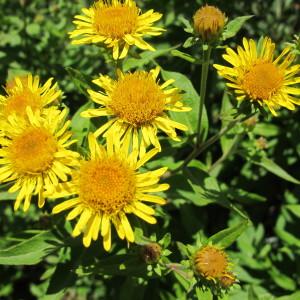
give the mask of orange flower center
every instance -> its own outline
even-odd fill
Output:
[[[164,111],[165,103],[165,96],[159,85],[156,83],[151,74],[144,72],[136,72],[132,74],[127,74],[117,82],[116,86],[111,96],[112,100],[109,106],[115,114],[121,119],[137,127],[151,121],[158,116]]]
[[[31,107],[33,111],[38,110],[36,109],[41,109],[43,105],[42,104],[41,97],[39,94],[33,93],[30,89],[26,88],[23,88],[25,89],[12,91],[12,93],[7,96],[6,101],[3,106],[3,115],[7,117],[8,116],[14,113],[15,113],[19,116],[25,117],[26,113],[26,107],[29,106]]]
[[[102,7],[98,5],[95,6],[94,15],[94,26],[99,35],[116,39],[121,39],[127,34],[135,32],[137,25],[139,10],[135,5],[130,7],[123,4],[119,3],[115,6],[110,6],[106,5]]]
[[[198,251],[195,256],[195,268],[197,272],[208,280],[218,278],[222,276],[226,271],[228,266],[228,262],[225,252],[215,247],[211,246],[206,246]]]
[[[99,160],[93,160],[84,162],[81,167],[79,181],[79,196],[86,205],[97,211],[102,211],[109,215],[114,214],[122,210],[127,205],[134,200],[134,197],[136,189],[136,184],[134,170],[126,163],[117,158],[112,157]]]
[[[57,150],[57,141],[50,132],[43,128],[28,128],[24,133],[17,137],[12,140],[12,144],[8,147],[10,148],[9,155],[13,165],[16,171],[21,174],[36,174],[41,173],[45,171],[50,168],[54,159],[54,155]]]
[[[251,99],[266,100],[270,99],[282,86],[284,78],[283,73],[273,64],[269,62],[258,61],[255,65],[253,65],[249,71],[245,74],[242,82],[242,86],[247,93]]]

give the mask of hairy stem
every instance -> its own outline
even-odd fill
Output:
[[[209,45],[208,48],[204,50],[203,48],[203,59],[201,76],[200,89],[200,96],[199,109],[198,120],[197,129],[197,133],[196,148],[201,142],[202,136],[202,132],[201,130],[203,110],[205,104],[206,92],[208,74],[210,57],[212,48]]]
[[[197,145],[189,155],[179,167],[172,171],[173,174],[181,170],[189,164],[189,162],[195,158],[217,141],[225,134],[233,128],[237,123],[241,123],[255,115],[255,113],[253,113],[249,115],[241,118],[237,118],[233,120],[227,125],[224,127],[216,134],[210,138],[204,143],[200,145]]]

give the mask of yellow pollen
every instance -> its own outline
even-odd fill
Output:
[[[156,83],[151,74],[144,72],[136,72],[132,74],[126,74],[124,78],[119,80],[111,96],[112,100],[109,106],[116,116],[134,126],[140,126],[151,121],[156,117],[163,113],[165,105],[165,96],[159,85]]]
[[[211,246],[206,246],[198,251],[196,254],[195,259],[195,268],[198,273],[207,279],[218,278],[222,276],[226,272],[228,265],[228,261],[225,252],[215,247]]]
[[[31,107],[33,111],[37,110],[42,108],[42,103],[40,95],[34,93],[27,88],[22,89],[24,90],[16,91],[8,96],[5,104],[3,107],[3,114],[6,116],[11,115],[9,114],[15,113],[19,116],[24,117],[26,114],[26,107],[29,106]]]
[[[206,41],[216,37],[223,28],[225,24],[226,18],[224,14],[218,8],[213,6],[206,5],[197,10],[194,16],[194,28],[196,33],[202,37],[202,39]]]
[[[21,135],[12,140],[12,143],[9,147],[10,158],[13,166],[18,173],[23,174],[38,174],[43,172],[50,168],[52,163],[54,159],[54,155],[57,150],[57,141],[50,132],[43,128],[29,128]]]
[[[103,7],[95,6],[94,17],[94,26],[98,34],[103,36],[110,37],[114,39],[119,39],[123,38],[126,34],[130,34],[136,31],[139,12],[138,8],[135,6],[130,7],[120,4],[120,6],[112,7],[111,6]]]
[[[117,213],[133,201],[136,189],[136,185],[134,171],[126,162],[122,162],[119,158],[110,157],[112,158],[106,158],[99,160],[93,160],[84,162],[80,169],[79,186],[79,197],[87,206],[97,211],[102,211],[109,215]]]
[[[251,99],[266,100],[271,98],[282,86],[284,78],[283,73],[273,64],[269,62],[258,61],[244,76],[242,83],[243,88],[247,93]]]

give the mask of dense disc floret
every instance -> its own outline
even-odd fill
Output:
[[[221,278],[227,272],[229,263],[226,253],[222,250],[214,246],[209,245],[203,247],[196,252],[194,259],[194,268],[197,274],[208,280],[214,280]]]
[[[225,24],[226,20],[224,13],[217,8],[217,7],[206,5],[197,10],[193,18],[194,22],[194,30],[196,34],[200,36],[202,40],[206,42],[214,40],[219,34],[222,30]]]
[[[82,163],[79,179],[79,196],[86,205],[91,206],[93,209],[102,211],[110,215],[123,209],[131,202],[134,197],[136,190],[136,184],[134,171],[128,163],[119,159],[117,156],[108,158],[93,160]]]
[[[124,58],[127,54],[130,46],[135,45],[141,49],[146,50],[155,50],[152,46],[143,40],[144,35],[156,36],[162,33],[163,29],[153,26],[153,23],[159,20],[162,16],[161,14],[150,10],[145,13],[142,13],[133,0],[100,0],[96,2],[89,8],[82,9],[83,15],[76,15],[74,23],[77,26],[75,30],[70,33],[70,37],[73,39],[72,44],[79,44],[102,43],[113,50],[113,59],[119,59]]]
[[[53,194],[49,193],[49,197],[58,198],[69,196],[73,198],[62,202],[54,207],[53,213],[59,213],[62,211],[72,209],[67,216],[68,221],[80,216],[73,231],[73,236],[77,236],[83,233],[83,243],[85,247],[89,247],[92,240],[97,240],[100,233],[103,238],[103,245],[105,250],[109,251],[111,247],[111,224],[113,224],[120,239],[125,239],[129,242],[134,242],[134,236],[133,231],[127,216],[129,214],[133,214],[151,224],[156,223],[155,215],[155,210],[151,207],[145,204],[145,202],[155,203],[161,205],[165,204],[165,200],[159,196],[151,194],[167,190],[169,186],[166,184],[158,184],[160,178],[166,171],[166,167],[153,171],[141,173],[137,170],[158,152],[156,148],[148,152],[142,157],[138,159],[138,155],[137,151],[129,152],[128,147],[112,142],[112,139],[107,139],[107,144],[106,149],[98,144],[94,135],[89,133],[88,141],[89,139],[90,158],[82,160],[78,169],[73,171],[71,181],[58,185],[56,192]]]
[[[6,119],[9,115],[14,114],[22,117],[26,116],[26,107],[30,107],[34,111],[43,109],[47,107],[56,103],[60,100],[62,93],[58,88],[57,84],[52,84],[53,78],[48,79],[45,84],[42,85],[38,76],[32,76],[32,73],[24,76],[17,76],[6,84],[6,88],[5,89],[7,94],[4,96],[0,95],[0,119]]]
[[[0,183],[10,182],[14,183],[8,192],[18,192],[16,199],[14,208],[17,210],[24,200],[23,210],[27,211],[30,205],[32,196],[38,194],[38,204],[40,208],[44,205],[44,190],[53,191],[60,180],[65,182],[73,167],[78,164],[78,153],[68,150],[67,147],[76,141],[71,139],[72,133],[68,131],[70,121],[64,122],[67,112],[66,110],[61,112],[55,109],[49,109],[46,116],[42,116],[37,110],[34,114],[30,107],[26,108],[27,117],[25,118],[15,115],[11,115],[8,119],[0,124],[4,134],[0,139],[1,150],[0,148]]]
[[[288,47],[284,49],[280,55],[274,58],[275,44],[267,37],[263,39],[260,49],[252,39],[248,40],[244,37],[243,42],[243,48],[239,45],[236,53],[231,48],[227,48],[223,58],[233,66],[230,67],[219,65],[214,65],[220,75],[229,80],[228,87],[233,88],[237,96],[237,100],[249,100],[260,105],[265,105],[269,108],[273,115],[277,115],[276,110],[278,110],[281,106],[291,110],[295,110],[295,105],[300,105],[300,88],[293,85],[300,83],[300,64],[293,64],[295,56]]]
[[[167,114],[167,111],[187,112],[191,108],[183,106],[182,97],[177,88],[173,88],[165,89],[175,80],[169,80],[160,85],[157,79],[159,72],[159,67],[148,72],[144,71],[137,71],[133,73],[126,73],[118,72],[118,77],[116,81],[107,76],[101,76],[93,82],[105,91],[96,92],[91,90],[88,91],[92,100],[96,103],[101,105],[101,107],[84,111],[81,115],[84,117],[91,117],[110,116],[112,118],[95,132],[96,136],[104,134],[105,137],[113,137],[125,143],[132,143],[134,149],[140,149],[140,155],[144,155],[147,147],[153,145],[160,150],[160,144],[157,135],[158,130],[165,132],[168,136],[174,140],[179,140],[175,129],[183,130],[187,130],[186,126],[170,119]]]

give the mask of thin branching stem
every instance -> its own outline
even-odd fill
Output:
[[[212,145],[216,142],[225,134],[233,128],[236,124],[241,123],[255,115],[257,113],[252,113],[251,115],[245,116],[241,118],[237,118],[233,120],[227,125],[224,127],[216,134],[200,145],[199,145],[193,149],[193,150],[189,155],[179,167],[172,171],[172,174],[174,174],[186,167],[189,163],[189,162],[195,158]]]
[[[202,125],[203,109],[205,105],[207,82],[209,66],[211,51],[212,50],[211,46],[208,46],[207,49],[203,49],[203,58],[201,75],[200,88],[200,93],[199,112],[198,116],[197,133],[197,137],[195,149],[201,142],[202,136]]]

